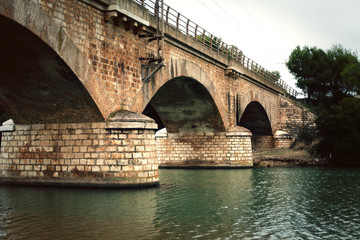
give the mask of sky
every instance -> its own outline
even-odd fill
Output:
[[[341,44],[344,48],[349,49],[356,53],[360,50],[360,1],[356,0],[164,0],[165,3],[215,36],[220,37],[225,43],[237,46],[248,57],[270,71],[279,71],[283,80],[295,88],[296,81],[287,69],[285,64],[292,50],[297,46],[314,46],[326,50],[337,44]]]

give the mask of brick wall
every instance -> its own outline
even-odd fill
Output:
[[[147,39],[139,38],[131,29],[126,31],[126,22],[121,23],[116,27],[113,21],[105,22],[105,12],[83,1],[73,0],[39,0],[39,4],[44,12],[56,20],[64,31],[69,35],[76,45],[91,64],[94,75],[95,82],[101,80],[101,90],[99,99],[106,104],[98,106],[106,116],[120,109],[129,110],[135,96],[143,84],[141,77],[141,64],[140,57],[146,57],[150,54],[156,54],[155,42],[149,43]],[[134,9],[143,11],[138,5],[129,1],[129,4],[133,5]],[[107,102],[102,98],[108,98]]]
[[[252,144],[254,149],[261,148],[273,148],[274,146],[274,140],[273,136],[253,136],[252,139]]]
[[[170,133],[166,136],[162,136],[156,137],[157,153],[160,167],[251,167],[253,164],[252,157],[251,140],[250,136],[241,136],[238,134],[231,134],[223,132],[218,132],[214,133],[198,133],[188,134]]]
[[[292,144],[294,140],[293,138],[289,137],[285,138],[274,138],[274,147],[277,148],[290,148],[290,147]]]
[[[296,104],[288,99],[283,97],[279,97],[279,104],[277,110],[278,119],[277,128],[285,131],[290,134],[294,138],[296,138],[300,130],[305,127],[313,126],[315,125],[314,120],[317,117],[307,109]]]
[[[254,149],[269,148],[290,148],[290,147],[294,140],[294,138],[289,135],[285,136],[278,136],[274,135],[276,136],[258,136],[252,137],[252,145]]]
[[[76,124],[52,124],[30,125],[16,125],[16,132],[2,132],[0,160],[0,168],[2,181],[18,181],[37,183],[68,184],[89,185],[94,186],[98,185],[115,186],[138,185],[158,185],[158,167],[155,150],[154,130],[122,129],[105,129],[105,123],[78,123]]]

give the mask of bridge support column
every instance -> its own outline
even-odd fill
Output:
[[[253,165],[251,141],[251,132],[243,127],[235,127],[226,132],[204,133],[166,133],[157,134],[156,140],[157,152],[160,167],[169,168],[231,168],[252,167]]]
[[[104,187],[122,187],[157,186],[159,182],[158,173],[158,166],[155,149],[155,132],[156,124],[150,119],[141,118],[132,113],[133,118],[128,116],[125,120],[121,118],[122,114],[118,114],[107,123],[42,124],[24,125],[15,125],[15,132],[3,132],[1,141],[0,164],[0,182],[10,184],[31,184],[77,186]]]
[[[278,130],[274,132],[274,147],[277,148],[290,148],[290,147],[294,140],[291,136],[291,135],[284,131]]]

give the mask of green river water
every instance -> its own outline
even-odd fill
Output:
[[[302,168],[268,168],[225,170],[180,170],[160,169],[161,186],[157,188],[133,190],[17,187],[0,186],[0,239],[179,239],[360,239],[360,169]]]

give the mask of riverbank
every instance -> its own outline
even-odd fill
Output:
[[[258,149],[253,151],[254,161],[254,167],[265,167],[288,166],[323,166],[328,165],[328,160],[316,157],[309,154],[307,150],[282,149],[277,149],[271,148],[273,149]]]

